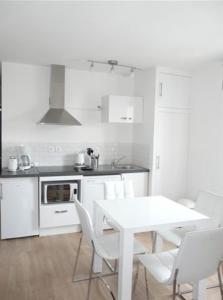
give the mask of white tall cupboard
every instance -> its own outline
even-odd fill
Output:
[[[190,87],[191,77],[187,74],[181,71],[162,68],[154,68],[150,71],[146,71],[143,78],[144,84],[138,83],[137,93],[141,93],[144,97],[145,107],[144,120],[146,115],[150,116],[152,123],[147,120],[142,128],[142,134],[138,130],[136,138],[139,140],[140,133],[143,138],[143,142],[149,144],[148,152],[150,173],[150,182],[149,195],[162,195],[175,200],[186,196],[187,182],[188,139],[190,112]],[[148,86],[146,83],[148,80]]]
[[[38,178],[32,177],[24,177],[20,178],[0,178],[1,196],[1,238],[4,239],[21,237],[37,235],[39,234],[38,223]]]

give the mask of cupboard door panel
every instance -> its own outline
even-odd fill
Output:
[[[158,105],[162,107],[174,108],[179,109],[186,109],[190,107],[189,99],[190,83],[190,78],[176,75],[168,74],[161,73],[159,77],[159,90]]]
[[[155,195],[162,195],[170,198],[171,199],[176,200],[184,196],[186,187],[187,173],[188,140],[188,121],[189,115],[186,113],[179,113],[159,112],[157,121],[156,142],[155,185]]]

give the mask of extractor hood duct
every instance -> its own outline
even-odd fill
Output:
[[[78,120],[73,117],[65,108],[65,66],[59,65],[53,65],[52,64],[51,69],[50,93],[49,106],[50,106],[48,111],[47,112],[40,121],[39,123],[45,125],[57,125],[76,126],[80,126],[81,124]]]

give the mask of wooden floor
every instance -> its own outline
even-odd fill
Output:
[[[83,283],[76,284],[72,283],[73,264],[80,234],[75,234],[71,234],[43,237],[37,237],[0,241],[0,300],[80,300],[85,299],[87,284]],[[171,290],[158,283],[151,277],[149,278],[151,299],[162,300],[167,299],[171,299]],[[94,280],[91,300],[98,300],[111,299],[109,294],[102,284],[98,280]],[[85,242],[81,254],[79,272],[87,271],[89,264],[89,256],[90,252]],[[140,278],[133,299],[142,300],[146,300],[145,291],[145,287],[143,277],[143,272],[140,272]],[[213,289],[208,291],[208,300],[220,300],[220,296],[219,289]],[[151,249],[151,243],[149,234],[142,234],[137,236]],[[117,279],[114,277],[108,280],[116,295],[117,287]],[[191,299],[190,293],[186,298]],[[214,277],[212,281],[217,280]],[[167,249],[170,246],[166,245]]]

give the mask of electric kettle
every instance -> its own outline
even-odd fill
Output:
[[[8,160],[8,171],[12,171],[12,172],[17,170],[18,168],[18,161],[16,157],[14,156],[10,156]]]

